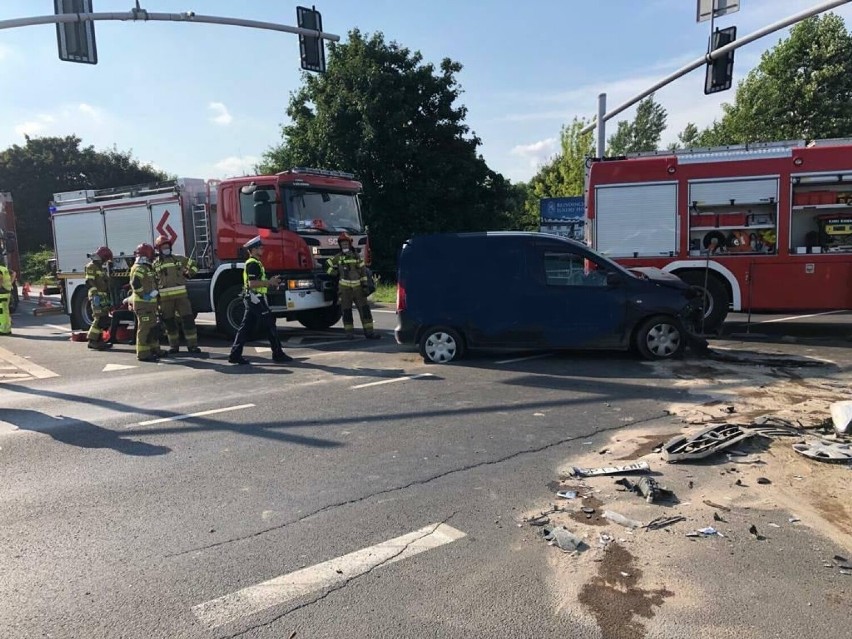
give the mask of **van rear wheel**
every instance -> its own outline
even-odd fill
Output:
[[[664,316],[655,316],[644,321],[637,331],[635,339],[636,348],[643,357],[650,360],[658,360],[671,359],[681,354],[685,347],[685,335],[677,321],[670,317]]]
[[[453,328],[438,326],[430,328],[423,332],[419,342],[420,353],[426,363],[445,364],[460,359],[464,353],[464,347],[461,336]]]

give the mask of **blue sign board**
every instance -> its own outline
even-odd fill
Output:
[[[545,198],[540,199],[540,217],[543,222],[550,221],[558,222],[561,221],[575,221],[584,218],[585,214],[584,198],[581,196],[571,196],[573,197]]]

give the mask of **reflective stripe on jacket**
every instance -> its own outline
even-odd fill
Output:
[[[354,288],[362,286],[366,286],[368,282],[365,263],[355,251],[348,253],[339,253],[330,258],[327,263],[326,270],[329,275],[334,275],[336,270],[339,279],[339,285],[343,287]]]
[[[130,273],[130,284],[134,294],[133,298],[134,302],[148,302],[155,301],[145,299],[146,295],[157,289],[156,273],[151,265],[136,263],[132,267]]]
[[[109,284],[106,270],[101,266],[93,261],[90,261],[85,267],[84,271],[86,279],[86,284],[88,291],[88,297],[92,297],[96,295],[108,296]]]
[[[192,260],[186,257],[178,255],[159,256],[153,264],[159,284],[159,292],[161,297],[173,297],[187,294],[186,283],[187,278],[197,274],[197,268]]]

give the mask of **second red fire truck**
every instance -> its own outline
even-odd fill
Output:
[[[628,267],[657,267],[705,290],[705,333],[718,330],[729,311],[815,312],[852,309],[852,140],[823,140],[813,142],[795,141],[672,152],[655,152],[629,157],[591,161],[587,178],[587,239],[593,248]]]

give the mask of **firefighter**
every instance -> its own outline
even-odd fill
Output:
[[[107,343],[102,340],[103,331],[109,326],[109,319],[108,312],[111,305],[110,301],[108,264],[113,258],[113,253],[107,246],[101,246],[95,252],[84,270],[89,301],[92,313],[92,323],[87,334],[88,348],[96,350],[105,350],[111,348],[112,344]]]
[[[13,273],[6,265],[6,258],[5,253],[0,253],[0,335],[10,335],[12,327],[10,308],[10,302],[14,277]]]
[[[160,310],[170,346],[169,353],[175,353],[179,351],[180,330],[182,329],[186,340],[188,353],[202,353],[197,344],[197,331],[185,281],[197,274],[197,268],[193,260],[184,256],[172,254],[172,244],[168,237],[161,235],[154,241],[158,256],[152,265],[157,275]]]
[[[269,307],[266,297],[269,287],[279,287],[280,279],[277,275],[267,279],[265,270],[261,261],[262,249],[261,237],[257,236],[243,245],[250,257],[246,260],[243,275],[245,313],[231,349],[228,362],[243,365],[251,363],[242,354],[245,343],[254,335],[259,325],[266,331],[272,350],[274,361],[279,362],[293,361],[283,350],[277,331],[276,320]]]
[[[381,336],[374,331],[372,314],[367,300],[368,292],[368,276],[365,264],[363,260],[354,249],[352,239],[345,231],[338,236],[338,242],[341,252],[335,255],[328,260],[326,269],[329,274],[338,276],[339,303],[342,309],[344,328],[347,339],[354,339],[354,322],[352,310],[353,302],[358,309],[365,337],[369,339],[377,339]]]
[[[138,361],[156,361],[165,354],[160,350],[157,311],[157,301],[158,293],[156,275],[152,263],[155,257],[155,248],[149,244],[141,243],[134,252],[136,259],[130,271],[130,285],[133,292],[132,303],[136,318],[137,333],[136,338],[136,352]]]

